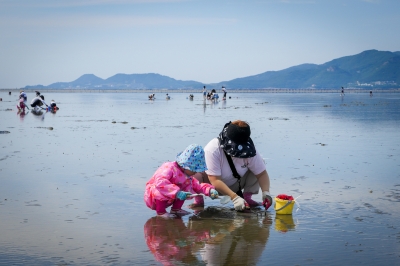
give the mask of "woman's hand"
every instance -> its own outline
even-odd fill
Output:
[[[242,198],[240,196],[236,196],[232,201],[234,205],[235,210],[237,211],[241,211],[245,209],[246,207],[246,201]]]
[[[272,198],[270,195],[269,191],[263,191],[262,194],[263,203],[262,204],[265,208],[267,211],[268,209],[272,204],[273,203]]]

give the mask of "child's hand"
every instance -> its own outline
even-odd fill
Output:
[[[213,199],[217,199],[219,196],[218,192],[214,189],[210,189],[210,198]]]
[[[176,198],[180,199],[181,200],[187,200],[185,199],[189,196],[188,195],[192,194],[190,192],[180,191],[176,194]]]

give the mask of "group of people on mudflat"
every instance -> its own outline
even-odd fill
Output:
[[[206,86],[204,86],[203,89],[203,98],[209,100],[218,100],[219,98],[219,96],[215,89],[212,89],[211,92],[207,92]],[[226,100],[227,91],[225,87],[223,85],[221,89],[223,93],[223,97],[222,100]]]
[[[211,100],[216,101],[219,99],[219,96],[215,89],[213,89],[209,92],[207,91],[206,86],[203,86],[202,92],[203,96],[203,99]],[[226,100],[227,91],[225,87],[223,85],[222,88],[223,96],[222,100]],[[151,94],[147,96],[149,100],[154,100],[155,98],[155,94]],[[194,95],[192,94],[190,94],[188,98],[191,100],[195,99],[194,98]],[[166,100],[170,100],[171,99],[168,93],[166,95]]]
[[[177,155],[174,161],[170,161],[161,165],[146,184],[144,196],[144,201],[149,208],[156,211],[157,215],[166,218],[173,218],[191,213],[182,209],[185,200],[194,198],[194,203],[189,207],[204,207],[204,196],[216,199],[226,195],[232,202],[236,211],[245,211],[257,206],[264,206],[266,210],[273,204],[270,192],[270,181],[263,158],[256,150],[254,143],[250,137],[251,133],[250,126],[246,121],[237,120],[225,124],[218,136],[210,141],[204,148],[197,144],[192,144]],[[258,194],[260,189],[262,194],[262,203],[253,200],[252,196]],[[171,207],[169,212],[166,210]]]
[[[57,107],[55,100],[51,100],[50,104],[47,104],[43,95],[41,95],[39,91],[36,91],[36,95],[31,101],[30,106],[35,109],[33,110],[40,109],[45,109],[48,111],[56,111],[60,108]],[[18,110],[22,112],[25,112],[25,108],[29,109],[28,105],[27,104],[27,94],[22,90],[21,89],[19,96],[19,100],[17,106]],[[47,106],[45,107],[47,108],[43,108],[43,105]]]

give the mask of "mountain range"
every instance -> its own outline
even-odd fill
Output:
[[[320,89],[336,89],[342,87],[351,88],[400,89],[400,51],[395,52],[372,50],[368,50],[355,55],[338,58],[320,65],[314,64],[303,64],[278,71],[269,71],[259,74],[211,84],[207,84],[196,81],[187,81],[177,80],[170,77],[154,73],[142,74],[117,74],[106,79],[100,78],[92,74],[86,74],[71,82],[59,82],[48,85],[25,86],[25,89],[39,89],[43,88],[50,89],[122,89],[201,89],[204,85],[208,88],[212,88],[224,86],[229,89],[257,89],[276,88],[299,89],[311,88]]]

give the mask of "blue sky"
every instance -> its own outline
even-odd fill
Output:
[[[214,83],[271,71],[276,71],[304,63],[321,64],[336,58],[356,54],[369,49],[384,51],[400,51],[400,0],[147,0],[0,0],[0,88],[17,88],[37,84],[48,85],[55,82],[70,82],[85,74],[93,74],[104,79],[119,73],[131,74],[146,73],[156,73],[181,80],[193,80],[206,83]]]

